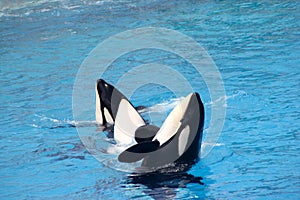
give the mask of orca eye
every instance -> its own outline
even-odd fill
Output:
[[[107,87],[109,86],[105,83],[104,86]]]

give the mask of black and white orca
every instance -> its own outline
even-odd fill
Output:
[[[137,110],[125,96],[118,90],[113,86],[102,79],[98,79],[96,85],[96,122],[104,126],[109,125],[114,125],[113,132],[114,138],[118,143],[125,144],[132,144],[142,142],[146,140],[151,140],[159,129],[159,128],[153,125],[148,125],[140,115]],[[140,108],[144,108],[141,105]]]
[[[173,110],[169,115],[155,136],[151,141],[146,141],[132,146],[120,154],[118,158],[120,162],[136,162],[143,159],[142,164],[143,167],[158,167],[166,165],[173,162],[180,163],[193,164],[198,160],[198,156],[201,145],[204,121],[204,109],[203,104],[198,93],[192,93],[183,99]]]
[[[114,124],[114,138],[116,142],[131,145],[117,157],[119,161],[128,163],[137,162],[142,160],[141,167],[145,167],[154,168],[163,166],[172,163],[181,163],[192,164],[198,161],[201,145],[204,122],[204,106],[198,93],[192,93],[179,102],[177,106],[172,111],[168,116],[161,128],[146,123],[134,107],[124,95],[114,87],[103,80],[99,79],[96,86],[96,116],[97,122],[104,125],[107,123]]]

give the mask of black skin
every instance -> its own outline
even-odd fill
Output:
[[[101,105],[100,110],[101,108],[102,117],[103,121],[103,125],[107,125],[107,123],[106,119],[104,115],[104,108],[107,108],[108,111],[114,120],[115,120],[116,114],[116,112],[113,112],[113,103],[115,103],[115,101],[112,101],[112,96],[115,95],[113,96],[117,95],[121,97],[122,98],[127,98],[123,95],[116,89],[111,85],[103,80],[104,79],[100,79],[98,80],[97,81],[97,87],[98,93],[100,97]],[[118,103],[121,101],[119,100],[117,103]],[[113,98],[116,99],[118,98]]]
[[[102,116],[103,120],[103,125],[107,125],[107,123],[106,119],[104,115],[104,108],[108,108],[107,109],[114,121],[116,116],[118,107],[119,104],[122,99],[126,99],[129,103],[129,100],[118,90],[113,86],[102,79],[98,79],[97,82],[97,87],[98,93],[100,97],[101,105],[100,109],[101,109]],[[142,110],[146,108],[145,106],[138,106],[134,108],[138,111],[141,110]]]
[[[117,112],[118,106],[119,105],[121,100],[124,99],[128,101],[130,103],[128,99],[118,90],[113,86],[102,79],[98,79],[100,80],[97,80],[97,90],[100,97],[101,105],[100,109],[102,114],[103,124],[106,128],[108,125],[107,121],[104,115],[104,108],[106,108],[114,120],[116,116]],[[149,141],[151,141],[156,134],[158,132],[159,128],[153,125],[147,125],[139,127],[135,134],[135,140],[139,143]],[[145,106],[139,106],[135,108],[138,110],[142,110],[146,108]]]
[[[159,127],[152,125],[148,125],[150,124],[146,125],[145,125],[138,128],[135,133],[135,141],[136,139],[137,143],[140,143],[148,141],[152,141],[152,140],[155,136],[158,131],[159,131]]]

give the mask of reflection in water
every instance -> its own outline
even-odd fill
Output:
[[[176,190],[179,188],[185,188],[188,184],[193,183],[201,185],[205,185],[202,181],[203,177],[196,177],[186,172],[193,166],[191,165],[177,165],[175,166],[167,167],[154,172],[141,174],[134,173],[127,176],[126,184],[130,184],[139,185],[143,185],[147,187],[143,192],[151,197],[156,200],[161,199],[174,199],[176,196]]]

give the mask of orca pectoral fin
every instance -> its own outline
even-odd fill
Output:
[[[157,140],[153,141],[147,141],[140,143],[134,145],[130,147],[125,151],[128,151],[134,153],[147,153],[152,152],[157,150],[160,145],[159,141]]]
[[[121,162],[129,163],[136,162],[144,158],[147,154],[157,150],[159,148],[160,144],[157,139],[156,141],[147,141],[140,143],[137,144],[130,147],[124,151],[118,156],[118,160]]]

